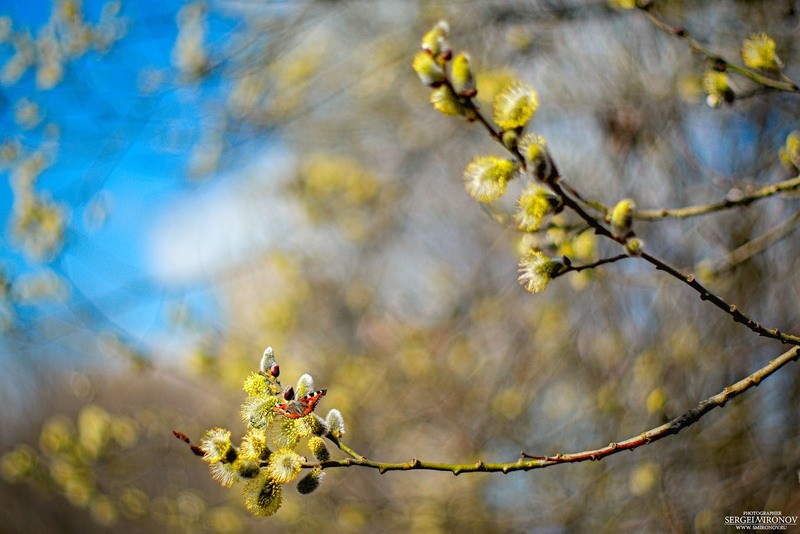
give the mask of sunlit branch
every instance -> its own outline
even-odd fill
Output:
[[[370,460],[346,447],[340,439],[327,436],[331,440],[351,457],[340,460],[329,460],[322,462],[305,462],[302,467],[309,468],[320,467],[324,469],[329,468],[358,466],[376,469],[380,472],[418,470],[446,471],[455,474],[481,472],[503,472],[526,471],[543,468],[559,464],[580,462],[590,460],[599,460],[625,450],[632,450],[675,434],[699,421],[703,416],[715,408],[724,406],[727,402],[759,384],[765,379],[789,363],[797,360],[800,356],[800,347],[794,347],[747,377],[725,388],[719,393],[704,400],[680,416],[664,424],[624,440],[595,449],[572,453],[538,456],[522,453],[523,457],[515,462],[503,463],[486,463],[482,461],[460,464],[429,462],[414,458],[407,462],[387,463]]]

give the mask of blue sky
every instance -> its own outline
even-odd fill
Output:
[[[201,284],[188,285],[164,294],[166,289],[154,280],[149,241],[174,205],[184,203],[209,184],[194,184],[186,178],[187,161],[193,144],[201,133],[199,99],[196,88],[174,88],[170,54],[177,33],[176,14],[182,2],[123,3],[122,15],[128,22],[127,34],[104,55],[91,52],[66,66],[63,82],[51,91],[37,91],[31,70],[16,84],[0,87],[4,100],[0,113],[3,137],[17,140],[32,150],[43,140],[47,123],[56,124],[60,132],[57,159],[40,177],[36,189],[49,192],[53,199],[73,208],[64,255],[47,265],[26,259],[8,239],[0,240],[0,264],[13,278],[48,267],[74,282],[72,300],[67,304],[48,304],[19,310],[21,320],[35,320],[45,315],[70,314],[69,306],[89,300],[100,328],[108,328],[141,340],[164,329],[164,300],[186,300],[202,309],[214,305]],[[0,7],[0,16],[11,16],[15,30],[28,28],[33,36],[50,15],[51,3],[13,1]],[[25,96],[41,108],[44,119],[39,127],[26,131],[14,125],[14,107]],[[0,216],[6,225],[13,203],[6,170],[0,182]],[[149,95],[141,94],[140,84],[142,72],[163,77],[167,82]],[[96,229],[86,222],[86,210],[104,207],[109,211],[105,224]],[[84,2],[85,19],[97,21],[103,2]],[[0,48],[0,58],[9,57],[10,47]]]

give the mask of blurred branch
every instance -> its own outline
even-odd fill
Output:
[[[731,270],[784,238],[797,228],[800,223],[800,212],[798,212],[782,223],[763,234],[747,242],[734,250],[725,257],[716,261],[703,270],[703,274],[717,275]]]
[[[675,434],[697,422],[706,414],[715,408],[724,406],[727,402],[759,384],[765,379],[789,363],[797,360],[800,356],[800,347],[794,347],[771,361],[765,366],[741,380],[725,388],[719,393],[702,401],[679,417],[636,436],[595,449],[572,453],[549,456],[533,456],[523,452],[523,458],[511,463],[486,463],[482,461],[464,464],[453,464],[422,461],[415,458],[407,462],[391,463],[372,461],[350,449],[340,439],[330,435],[325,436],[351,457],[340,460],[328,460],[321,462],[304,462],[303,468],[326,468],[360,466],[377,469],[381,474],[390,471],[427,470],[451,472],[455,475],[477,472],[500,472],[527,471],[567,463],[575,463],[590,460],[599,460],[625,450],[632,450]]]

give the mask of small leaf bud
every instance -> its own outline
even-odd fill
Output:
[[[268,374],[274,378],[278,378],[280,374],[280,368],[278,364],[274,363],[269,367]]]
[[[628,239],[625,244],[626,252],[629,256],[641,256],[643,249],[643,242],[637,238],[632,239]]]
[[[260,368],[261,372],[275,378],[279,376],[280,372],[279,367],[276,361],[273,349],[270,345],[264,351],[260,364]]]

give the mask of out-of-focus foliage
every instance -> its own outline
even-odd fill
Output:
[[[197,188],[215,185],[195,178],[246,171],[236,207],[259,214],[250,225],[236,228],[248,241],[248,252],[203,275],[221,304],[214,315],[176,307],[174,334],[181,341],[178,362],[162,354],[159,342],[129,343],[95,315],[78,312],[86,355],[105,355],[105,364],[85,374],[46,369],[36,372],[41,399],[14,435],[3,434],[0,496],[13,496],[13,526],[59,525],[86,533],[88,517],[101,528],[235,532],[257,528],[362,531],[467,532],[545,530],[719,530],[726,516],[748,510],[798,511],[798,377],[792,367],[675,437],[599,462],[510,475],[453,475],[428,472],[380,474],[357,468],[339,470],[309,496],[284,493],[280,513],[258,522],[230,495],[209,481],[206,468],[168,433],[176,427],[199,440],[203,428],[230,427],[237,442],[246,431],[231,418],[242,399],[241,382],[256,366],[264,345],[276,347],[284,375],[310,374],[348,421],[348,443],[367,457],[387,461],[514,461],[522,450],[535,455],[576,451],[633,436],[679,414],[781,352],[712,309],[675,281],[633,260],[552,280],[544,293],[532,295],[517,284],[517,261],[531,246],[589,261],[613,251],[588,233],[567,241],[558,222],[536,237],[518,232],[513,201],[483,207],[464,190],[463,171],[476,155],[503,156],[480,127],[437,112],[411,66],[424,33],[443,17],[450,22],[450,41],[468,52],[480,103],[486,113],[511,78],[520,79],[537,93],[535,126],[564,176],[588,196],[612,206],[629,197],[642,209],[691,205],[732,197],[795,174],[797,96],[767,93],[725,104],[728,95],[751,91],[748,81],[714,71],[683,42],[658,30],[640,13],[592,0],[563,3],[500,0],[483,2],[309,2],[277,6],[252,3],[190,3],[175,12],[177,35],[170,56],[175,72],[161,83],[204,99],[198,143],[179,145],[189,155],[185,174]],[[56,266],[67,236],[83,233],[56,190],[38,190],[36,176],[58,163],[58,127],[47,122],[49,111],[37,95],[66,77],[73,54],[105,50],[122,35],[117,11],[110,6],[94,27],[83,21],[79,4],[63,2],[44,29],[19,30],[11,18],[0,19],[0,35],[15,49],[3,68],[4,83],[13,83],[34,67],[36,89],[22,101],[10,103],[19,131],[41,131],[41,145],[25,146],[8,133],[1,152],[15,200],[3,241],[14,239],[34,267],[26,277],[2,277],[0,319],[14,340],[22,337],[17,317],[46,292],[70,302],[73,288],[39,263]],[[766,31],[787,71],[797,79],[796,14],[786,2],[705,2],[657,1],[658,13],[734,63],[755,46],[742,43]],[[703,260],[717,259],[790,217],[798,200],[781,197],[710,217],[634,224],[649,248],[690,272]],[[709,283],[715,291],[769,326],[798,332],[796,239],[787,238]],[[278,146],[282,157],[254,169],[243,164]],[[27,350],[34,356],[60,347],[51,342]]]

